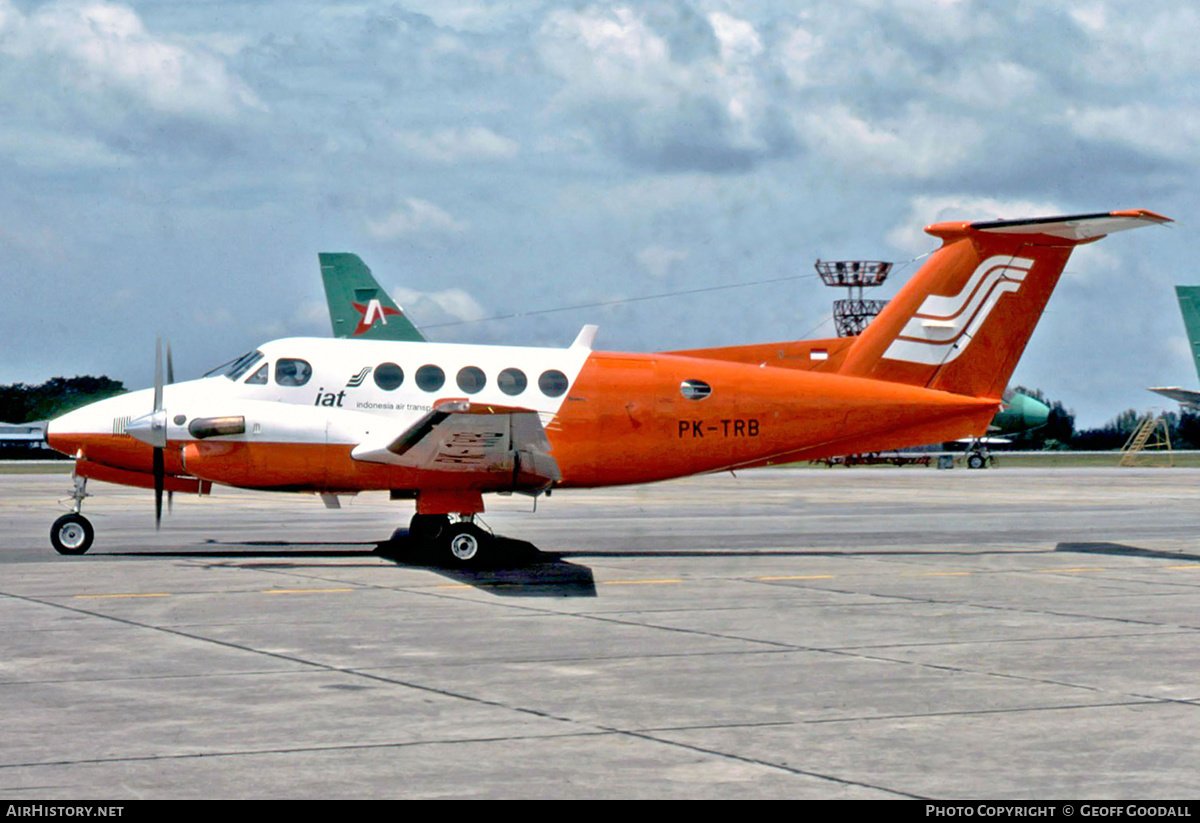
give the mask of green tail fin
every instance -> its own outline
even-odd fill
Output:
[[[357,255],[349,253],[319,253],[319,260],[333,329],[334,337],[402,341],[426,341],[425,337],[408,319],[401,309],[375,280],[369,269]]]
[[[1197,370],[1198,375],[1200,375],[1200,286],[1176,286],[1175,289],[1186,329],[1189,342]]]

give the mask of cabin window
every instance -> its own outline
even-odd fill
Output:
[[[486,384],[486,376],[482,370],[477,367],[472,366],[468,366],[459,370],[456,379],[458,387],[464,392],[468,394],[475,394],[482,390]]]
[[[268,381],[268,375],[269,365],[265,363],[246,380],[244,384],[251,385],[265,385]]]
[[[510,396],[515,396],[521,394],[527,387],[528,383],[526,375],[520,369],[514,368],[507,368],[498,374],[497,384],[502,392]]]
[[[262,352],[256,350],[245,354],[236,359],[225,372],[225,376],[232,380],[236,381],[242,377],[255,363],[263,358]]]
[[[307,361],[291,358],[283,358],[277,361],[275,369],[275,383],[281,386],[292,387],[304,386],[312,376],[312,367]]]
[[[683,397],[689,400],[697,401],[705,399],[710,395],[712,390],[710,385],[704,381],[691,379],[683,381],[680,386],[680,390]]]
[[[564,394],[567,390],[569,382],[566,376],[560,371],[551,369],[543,372],[538,381],[539,387],[544,394],[549,397],[558,397]]]
[[[445,379],[444,371],[439,367],[435,365],[424,365],[418,369],[415,376],[415,380],[419,388],[427,392],[433,392],[438,390],[444,385]]]
[[[392,391],[399,387],[403,382],[404,376],[403,370],[397,364],[388,362],[377,365],[374,370],[374,383],[381,389],[387,391]]]

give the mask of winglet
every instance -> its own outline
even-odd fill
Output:
[[[590,351],[592,347],[595,337],[598,331],[598,325],[584,325],[570,348],[575,349],[584,349]]]

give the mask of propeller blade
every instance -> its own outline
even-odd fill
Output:
[[[165,411],[162,415],[160,436],[162,445],[155,445],[153,449],[153,469],[155,500],[155,519],[156,531],[161,528],[163,495],[165,483],[165,468],[164,449],[166,434]],[[158,335],[156,342],[154,400],[154,417],[159,417],[159,412],[163,412],[163,365],[162,338]],[[173,383],[173,366],[169,342],[167,348],[167,382]]]
[[[160,411],[163,407],[163,381],[162,358],[162,341],[161,337],[156,337],[155,377],[154,390],[154,404],[153,411]]]
[[[164,449],[155,446],[153,453],[153,465],[155,500],[155,514],[156,530],[161,528],[163,494],[165,482],[165,472]]]

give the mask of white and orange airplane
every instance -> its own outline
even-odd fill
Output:
[[[214,483],[252,489],[318,493],[334,506],[338,495],[386,489],[394,499],[415,500],[410,537],[445,550],[448,562],[472,563],[487,554],[489,536],[477,521],[487,493],[541,494],[557,489],[611,486],[982,436],[1001,403],[1002,393],[1074,247],[1114,232],[1171,221],[1147,210],[1006,221],[938,223],[925,229],[943,243],[862,334],[852,337],[644,354],[593,351],[594,326],[586,326],[570,347],[562,349],[295,337],[270,342],[236,360],[221,374],[165,386],[158,367],[155,387],[90,404],[49,423],[48,444],[75,458],[75,510],[55,521],[50,539],[61,554],[83,554],[93,542],[94,530],[80,512],[88,478],[155,489],[159,517],[163,491],[207,493]]]

